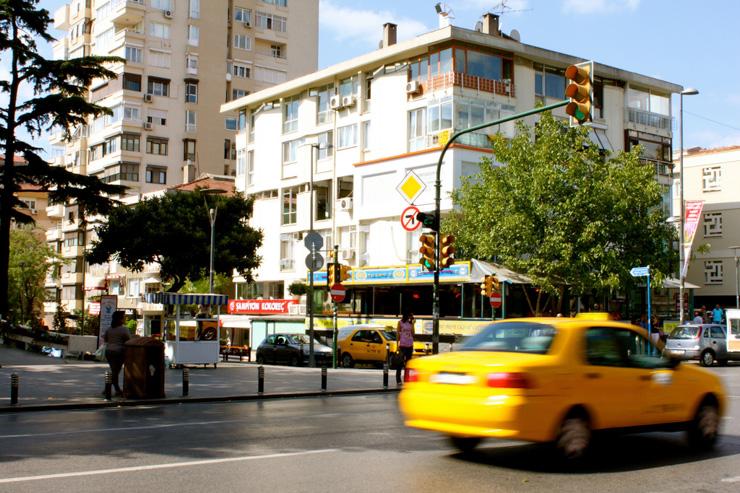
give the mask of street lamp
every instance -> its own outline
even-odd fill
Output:
[[[679,319],[680,323],[684,323],[684,300],[685,278],[687,269],[684,269],[685,257],[684,244],[685,214],[684,191],[684,171],[683,126],[683,96],[696,95],[700,92],[694,88],[687,88],[679,93],[679,126],[680,152],[679,163],[680,197],[680,221],[679,244],[679,278],[680,282],[679,295]]]
[[[206,195],[214,195],[227,193],[226,191],[221,189],[202,189],[201,191],[204,195],[204,204],[208,213],[211,231],[210,238],[210,251],[209,274],[209,293],[213,293],[214,289],[214,255],[215,233],[215,225],[218,208],[218,202],[215,203],[214,207],[209,208],[207,202]]]
[[[736,308],[740,310],[740,259],[738,255],[738,250],[740,250],[740,244],[735,246],[730,246],[729,249],[734,250],[735,269],[736,293]]]

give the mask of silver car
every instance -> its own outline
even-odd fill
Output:
[[[684,324],[676,327],[668,336],[664,352],[668,355],[686,360],[698,360],[702,366],[710,366],[716,361],[722,365],[726,364],[728,359],[740,358],[740,355],[728,354],[725,328],[717,324]]]

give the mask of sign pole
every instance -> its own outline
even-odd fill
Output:
[[[338,332],[338,305],[337,301],[333,301],[333,356],[332,367],[336,370],[338,361],[337,354]],[[335,263],[338,262],[339,254],[339,247],[336,243],[334,246],[334,255]]]
[[[651,304],[651,281],[650,268],[648,264],[647,269],[647,307],[648,329],[648,339],[652,344],[652,335]]]

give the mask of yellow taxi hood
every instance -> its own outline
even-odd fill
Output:
[[[546,365],[552,363],[553,356],[544,354],[485,351],[476,351],[459,351],[431,356],[413,360],[409,363],[410,367],[426,371],[464,371],[474,368],[480,370],[484,367],[488,367],[493,371],[530,366]]]

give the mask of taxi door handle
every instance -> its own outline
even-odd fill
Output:
[[[648,381],[652,379],[652,375],[641,375],[640,374],[639,379],[644,381]]]
[[[599,373],[586,373],[585,376],[589,379],[596,379],[601,378],[601,374]]]

